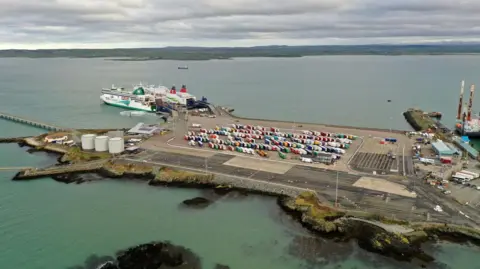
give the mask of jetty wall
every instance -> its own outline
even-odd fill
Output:
[[[66,131],[70,128],[66,128],[57,126],[51,124],[45,123],[39,121],[28,119],[23,117],[17,116],[11,114],[0,112],[0,119],[3,119],[27,125],[51,131]]]

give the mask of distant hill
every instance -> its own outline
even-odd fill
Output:
[[[199,47],[167,47],[163,48],[107,49],[63,49],[41,50],[0,50],[0,57],[49,58],[56,58],[60,57],[73,58],[115,58],[112,60],[132,61],[155,60],[167,59],[172,60],[194,60],[227,59],[238,57],[296,57],[322,55],[432,55],[455,54],[473,54],[480,53],[480,45],[476,44],[438,44],[434,45],[363,45],[341,46],[269,46],[247,47],[219,47],[215,48]]]

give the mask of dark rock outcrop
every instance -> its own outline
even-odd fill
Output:
[[[70,269],[201,269],[202,267],[200,258],[190,250],[184,247],[171,244],[170,242],[150,242],[152,243],[143,244],[124,250],[120,251],[116,254],[116,258],[107,256],[100,256],[92,255],[87,258],[83,265],[79,265],[67,268]],[[230,269],[229,266],[217,263],[213,269]]]
[[[186,206],[198,208],[204,208],[209,206],[212,202],[212,201],[202,197],[196,197],[191,199],[185,200],[181,203]]]
[[[411,261],[415,258],[427,263],[433,261],[433,258],[422,251],[420,247],[420,241],[416,242],[412,242],[404,235],[387,232],[381,228],[366,222],[354,221],[348,219],[338,212],[334,215],[326,209],[324,209],[316,199],[305,194],[296,198],[286,197],[279,197],[277,201],[280,206],[288,213],[299,220],[303,226],[325,238],[329,238],[343,241],[356,240],[359,246],[365,250],[396,259],[400,261]],[[312,209],[316,214],[312,215]],[[312,206],[317,208],[311,209]]]
[[[200,258],[194,253],[184,247],[172,245],[168,242],[155,242],[139,245],[128,249],[118,254],[116,261],[104,264],[98,269],[147,269],[152,268],[191,269],[201,269],[201,265]]]
[[[33,153],[43,151],[41,149],[35,148],[30,148],[25,151],[28,153]]]

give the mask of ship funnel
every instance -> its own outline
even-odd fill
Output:
[[[171,94],[176,94],[176,90],[175,86],[173,86],[170,91]]]
[[[467,121],[471,121],[471,115],[472,111],[473,101],[475,86],[473,83],[470,88],[470,95],[468,107],[467,116]]]
[[[187,93],[187,90],[186,85],[183,85],[180,91],[182,93]]]
[[[461,120],[462,118],[462,110],[463,102],[464,88],[465,82],[463,79],[461,83],[460,95],[458,107],[457,118],[457,120]]]

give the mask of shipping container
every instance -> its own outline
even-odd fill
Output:
[[[480,176],[480,174],[478,173],[473,172],[468,170],[461,170],[460,173],[470,175],[474,177],[475,178],[479,178]]]
[[[441,163],[446,164],[450,164],[452,163],[452,159],[450,158],[445,157],[441,157],[440,160]]]

